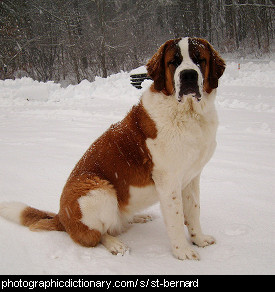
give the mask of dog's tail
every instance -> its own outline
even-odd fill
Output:
[[[0,216],[5,218],[16,223],[29,227],[30,230],[35,231],[43,230],[54,231],[65,231],[65,230],[59,219],[58,215],[54,213],[43,211],[30,207],[22,203],[18,202],[4,202],[0,204]]]

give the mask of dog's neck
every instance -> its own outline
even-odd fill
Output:
[[[214,90],[209,94],[204,92],[202,98],[199,102],[193,97],[191,95],[184,98],[182,102],[180,102],[176,99],[175,95],[167,95],[161,92],[157,92],[153,91],[150,88],[144,92],[141,99],[145,106],[151,109],[149,113],[155,113],[159,112],[166,113],[172,118],[177,116],[184,119],[188,116],[196,119],[200,119],[208,116],[214,113],[214,115],[216,114],[215,105],[216,90]]]

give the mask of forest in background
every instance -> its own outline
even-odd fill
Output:
[[[45,81],[52,80],[56,82],[79,83],[84,79],[91,81],[97,76],[106,77],[111,74],[122,70],[127,71],[145,64],[152,55],[162,43],[171,38],[186,36],[193,36],[205,38],[217,49],[222,53],[235,53],[239,58],[247,55],[260,56],[274,53],[274,18],[275,6],[273,0],[132,0],[1,0],[0,5],[0,79],[12,78],[27,76],[39,81]]]

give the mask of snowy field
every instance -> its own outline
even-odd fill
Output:
[[[145,224],[132,224],[128,231],[119,237],[131,247],[130,253],[123,256],[113,256],[101,245],[95,248],[86,248],[76,245],[65,232],[31,232],[26,228],[0,218],[0,274],[185,274],[275,274],[275,216],[274,203],[275,175],[274,171],[275,121],[274,117],[275,63],[271,61],[242,63],[239,71],[237,63],[229,62],[224,75],[221,79],[216,102],[220,121],[217,139],[218,145],[215,154],[204,170],[201,182],[201,221],[204,232],[212,235],[217,239],[217,244],[205,248],[193,247],[200,253],[201,261],[179,261],[172,256],[162,216],[158,204],[144,212],[153,216],[153,221]],[[0,201],[20,201],[43,210],[58,212],[60,192],[72,168],[92,142],[112,123],[122,119],[131,106],[136,103],[143,90],[138,90],[130,85],[129,73],[120,72],[105,79],[98,78],[92,83],[83,80],[79,85],[64,88],[52,82],[42,83],[26,78],[15,80],[0,81]]]

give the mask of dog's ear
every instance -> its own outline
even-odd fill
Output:
[[[209,87],[211,87],[206,90],[209,93],[214,89],[218,87],[218,79],[222,76],[226,66],[225,61],[221,58],[216,50],[208,43],[208,48],[210,52],[209,68],[208,83]]]
[[[147,63],[147,69],[148,75],[152,78],[154,82],[154,86],[155,90],[160,91],[162,91],[165,87],[165,65],[164,61],[165,53],[169,40],[168,42],[164,43]]]

